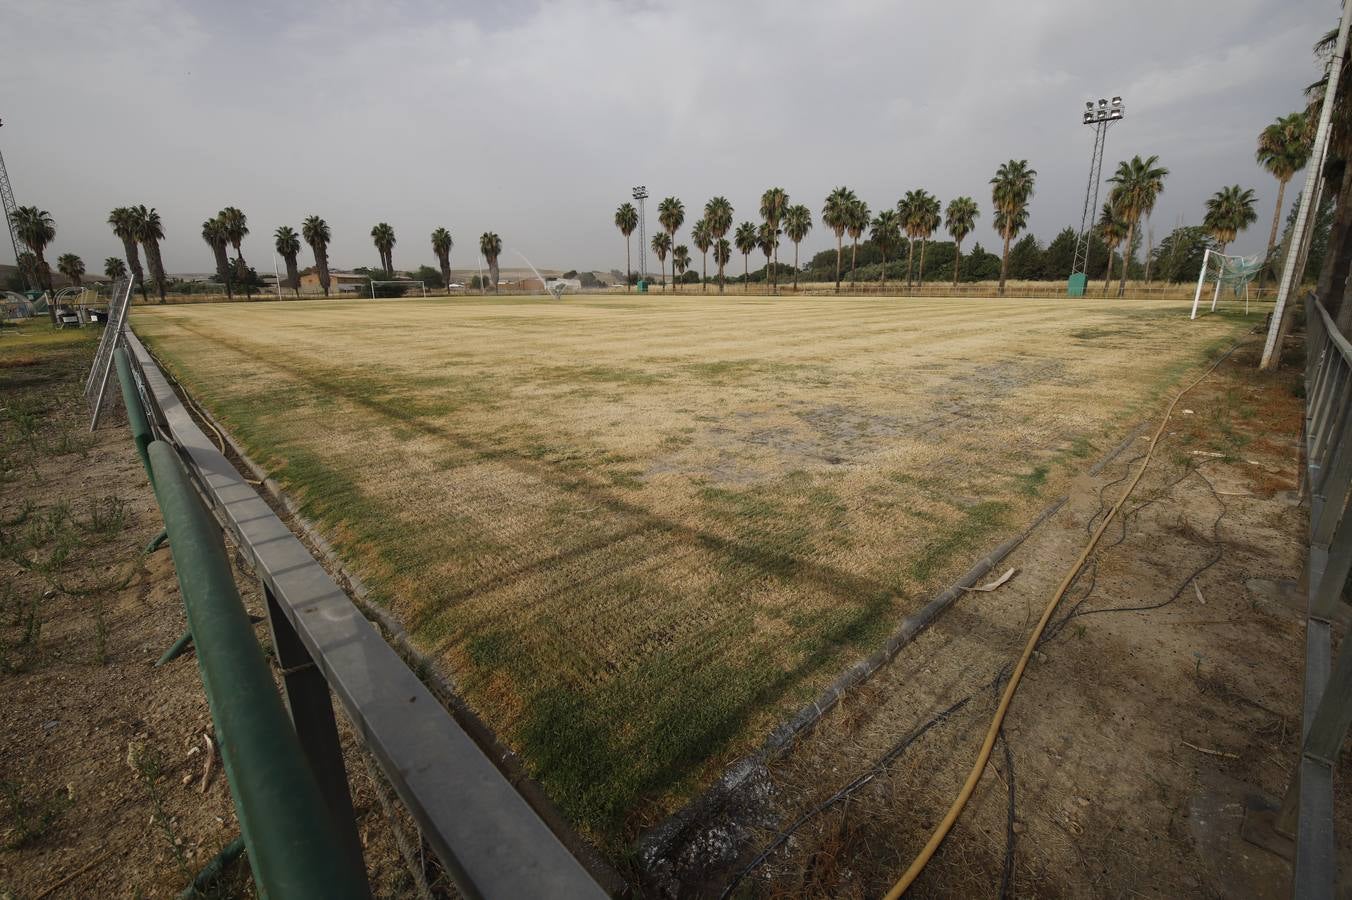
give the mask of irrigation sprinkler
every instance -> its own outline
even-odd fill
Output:
[[[1076,243],[1071,274],[1068,283],[1068,296],[1075,297],[1084,296],[1087,280],[1091,216],[1096,209],[1101,181],[1101,166],[1106,143],[1106,131],[1111,124],[1124,118],[1125,106],[1121,96],[1114,96],[1110,101],[1101,97],[1096,103],[1092,100],[1086,101],[1081,123],[1094,128],[1094,139],[1081,223]]]

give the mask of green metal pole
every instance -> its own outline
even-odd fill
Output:
[[[293,898],[369,898],[369,889],[362,860],[345,853],[313,773],[309,770],[234,582],[219,527],[198,497],[178,456],[168,444],[155,440],[148,447],[152,481],[167,529],[190,628],[197,646],[199,667],[256,884],[262,896]]]
[[[119,347],[113,352],[125,407],[138,454],[148,474],[152,474],[147,452],[147,447],[154,438],[143,406],[132,377],[130,364],[125,349]]]

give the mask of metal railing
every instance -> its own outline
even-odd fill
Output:
[[[370,895],[330,693],[338,698],[364,747],[370,752],[462,894],[471,897],[601,898],[608,894],[365,617],[261,497],[198,428],[149,353],[132,332],[126,331],[114,357],[133,436],[161,507],[202,676],[242,832],[260,895],[278,897],[365,897]],[[221,529],[226,529],[259,578],[283,685],[284,706],[232,577]]]
[[[1301,752],[1298,765],[1275,821],[1276,831],[1295,838],[1294,896],[1302,898],[1333,898],[1337,869],[1333,817],[1333,773],[1352,719],[1352,640],[1344,640],[1331,668],[1332,625],[1352,564],[1352,507],[1348,495],[1352,474],[1352,435],[1348,435],[1352,413],[1352,347],[1312,293],[1306,299],[1306,351],[1305,476],[1310,498],[1310,545],[1307,565],[1308,607]]]

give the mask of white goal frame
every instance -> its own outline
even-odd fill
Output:
[[[422,296],[425,300],[427,294],[424,281],[403,280],[369,280],[370,299],[374,300],[379,299],[401,299],[399,298],[377,298],[375,292],[376,285],[395,284],[409,287],[416,285],[420,288]]]
[[[1194,320],[1198,317],[1203,288],[1207,280],[1214,280],[1215,284],[1209,311],[1215,312],[1224,278],[1226,262],[1233,260],[1246,260],[1244,256],[1223,254],[1218,251],[1207,248],[1204,254],[1203,264],[1199,274],[1190,316],[1190,320]],[[1246,280],[1244,287],[1245,315],[1249,314],[1249,284]]]

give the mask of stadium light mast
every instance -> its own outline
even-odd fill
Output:
[[[1081,123],[1094,128],[1094,142],[1080,228],[1076,243],[1071,274],[1068,283],[1068,297],[1084,297],[1087,281],[1090,237],[1094,215],[1096,211],[1101,179],[1101,169],[1108,127],[1124,118],[1125,106],[1121,96],[1114,96],[1110,101],[1101,97],[1096,103],[1092,100],[1086,101]]]
[[[0,154],[0,200],[3,204],[4,212],[14,252],[16,266],[19,266],[19,246],[20,242],[15,217],[17,206],[9,178],[4,164],[2,152]],[[4,121],[0,120],[0,128]]]
[[[645,200],[649,196],[646,186],[640,185],[632,188],[632,196],[638,203],[638,226],[640,237],[640,271],[639,276],[640,280],[646,280],[646,254],[645,219]]]

